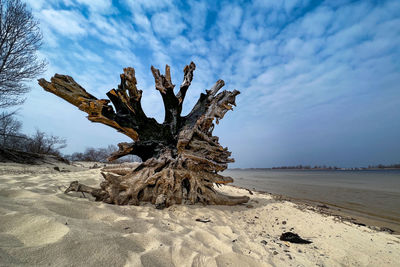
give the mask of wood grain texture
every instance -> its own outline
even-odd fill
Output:
[[[201,94],[196,104],[187,116],[181,116],[183,102],[187,91],[192,81],[196,65],[192,62],[183,69],[184,77],[178,92],[175,94],[170,72],[170,66],[166,66],[164,75],[152,65],[151,69],[155,82],[155,87],[160,93],[163,100],[165,115],[162,125],[153,118],[147,118],[141,106],[142,91],[138,89],[134,68],[125,68],[121,76],[121,82],[117,89],[110,90],[107,94],[109,100],[96,98],[85,90],[69,76],[56,74],[49,83],[43,79],[39,79],[39,83],[45,90],[62,98],[87,113],[90,121],[104,124],[114,128],[132,139],[133,143],[119,143],[119,150],[108,157],[110,161],[129,154],[140,156],[143,162],[137,167],[133,169],[104,169],[102,173],[104,179],[99,188],[88,187],[75,180],[65,192],[75,191],[91,193],[98,201],[120,205],[137,205],[141,202],[151,202],[158,208],[163,208],[175,204],[193,204],[197,203],[225,205],[234,205],[246,202],[250,199],[246,196],[240,197],[226,196],[215,190],[214,186],[233,182],[233,178],[221,176],[218,172],[225,170],[230,162],[234,162],[228,149],[221,146],[218,137],[211,135],[215,126],[235,104],[235,98],[240,92],[236,90],[218,92],[224,85],[224,81],[219,79],[207,92]]]

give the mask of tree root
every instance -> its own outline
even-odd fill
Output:
[[[137,168],[124,175],[116,175],[119,171],[110,169],[111,172],[101,172],[105,180],[100,185],[101,188],[94,188],[81,184],[76,181],[72,182],[65,193],[72,191],[88,193],[95,197],[97,201],[103,201],[110,204],[123,205],[139,205],[140,202],[150,202],[158,208],[162,208],[170,206],[174,204],[194,204],[196,203],[220,205],[235,205],[247,202],[250,199],[246,196],[237,197],[225,195],[215,190],[213,184],[224,184],[233,181],[231,177],[225,177],[218,174],[201,171],[193,171],[182,168],[182,161],[191,160],[180,157],[174,159],[167,155],[157,159],[152,158],[138,166]]]
[[[236,90],[230,91],[226,90],[218,92],[225,85],[224,81],[218,80],[212,88],[201,94],[193,109],[186,116],[182,116],[182,105],[187,91],[192,81],[196,65],[192,62],[183,69],[184,79],[176,95],[171,77],[170,67],[166,65],[164,75],[158,69],[151,67],[156,89],[160,92],[163,101],[165,114],[163,123],[159,123],[153,118],[146,117],[141,105],[142,90],[138,89],[134,68],[125,68],[120,76],[121,82],[116,89],[111,89],[107,94],[108,99],[98,99],[83,88],[71,77],[66,75],[55,74],[49,82],[44,79],[38,79],[39,83],[45,90],[62,98],[87,113],[89,121],[105,124],[119,131],[132,139],[134,143],[119,143],[119,150],[110,156],[108,160],[114,160],[129,154],[137,155],[144,162],[135,168],[104,168],[102,174],[105,180],[100,184],[100,188],[93,188],[74,181],[65,192],[74,191],[88,193],[94,196],[96,200],[119,205],[137,205],[141,202],[151,202],[158,208],[167,207],[174,204],[193,204],[197,203],[223,205],[234,205],[246,202],[250,199],[246,196],[240,197],[233,197],[222,194],[215,190],[214,186],[233,182],[232,178],[223,176],[216,173],[227,169],[229,163],[234,162],[230,152],[219,144],[218,137],[211,135],[214,128],[230,109],[236,106],[235,99],[240,92]]]

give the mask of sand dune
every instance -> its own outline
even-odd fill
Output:
[[[0,266],[242,266],[303,266],[318,265],[332,266],[347,265],[370,266],[396,266],[400,261],[400,240],[398,236],[339,221],[333,217],[298,208],[294,203],[276,200],[269,195],[254,193],[249,204],[234,207],[214,206],[175,206],[162,210],[157,210],[151,205],[147,204],[140,206],[117,206],[96,202],[89,197],[79,193],[66,195],[62,192],[71,181],[78,180],[89,185],[97,185],[101,179],[98,169],[87,169],[88,166],[75,167],[59,166],[70,173],[55,171],[53,165],[30,166],[14,164],[0,164]],[[304,238],[310,239],[314,242],[308,245],[292,244],[278,240],[281,233],[289,230],[297,233]],[[248,195],[248,191],[224,185],[222,190],[233,195]],[[195,219],[210,219],[208,223],[199,222]]]

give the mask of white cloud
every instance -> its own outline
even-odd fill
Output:
[[[168,12],[159,12],[161,13],[156,13],[152,16],[151,20],[153,29],[155,33],[162,37],[174,37],[180,34],[186,27],[186,26],[182,21],[179,16],[179,14],[175,14]]]
[[[63,10],[45,9],[40,12],[40,16],[41,22],[45,22],[44,23],[55,32],[59,33],[67,37],[70,37],[78,35],[85,35],[86,31],[85,26],[87,22],[85,18],[79,13],[77,11]]]
[[[131,9],[132,13],[138,12],[140,13],[144,11],[158,11],[167,7],[172,7],[173,5],[172,0],[154,0],[150,1],[146,0],[134,0],[136,1],[129,0],[125,0],[124,3]]]
[[[200,1],[189,1],[190,11],[190,15],[188,16],[184,16],[183,19],[187,21],[189,25],[189,30],[193,36],[200,35],[204,34],[202,32],[206,25],[207,14],[209,10],[207,9],[209,8],[206,2]]]
[[[89,28],[89,32],[96,38],[110,45],[122,47],[126,47],[131,46],[134,42],[138,40],[139,36],[138,35],[131,24],[125,21],[109,18],[96,14],[89,17],[90,22],[94,27]]]
[[[303,3],[301,2],[303,1],[293,0],[285,0],[283,4],[284,8],[287,13],[289,13],[297,6]]]
[[[228,28],[237,28],[240,26],[242,18],[242,9],[240,6],[236,5],[226,5],[221,11],[218,15],[218,23],[221,29],[221,31],[223,31]]]
[[[147,16],[139,13],[134,13],[133,16],[133,20],[135,23],[137,25],[142,28],[142,29],[147,31],[151,30],[151,23]]]
[[[298,34],[304,35],[308,37],[317,37],[323,35],[329,28],[334,19],[334,11],[325,7],[321,7],[314,11],[310,14],[304,17],[304,18],[300,23],[300,25],[292,25],[297,28]]]
[[[269,37],[274,30],[263,27],[259,25],[256,25],[255,21],[251,19],[248,17],[246,17],[240,29],[240,36],[250,42],[258,42],[262,40],[269,39]],[[249,17],[252,14],[248,14]]]
[[[80,50],[78,47],[77,51],[72,54],[75,58],[75,59],[86,62],[98,63],[102,63],[104,59],[97,54],[93,52],[81,47]]]
[[[143,70],[143,67],[139,58],[128,48],[124,48],[120,49],[110,49],[106,51],[105,50],[106,54],[109,58],[114,58],[118,65],[121,69],[120,70],[122,73],[122,68],[127,67],[134,67],[136,71],[136,76],[140,75]]]
[[[83,4],[87,6],[88,6],[90,11],[96,13],[108,13],[113,12],[112,0],[94,0],[96,1],[90,0],[76,0],[78,4]]]
[[[186,37],[182,36],[178,36],[172,40],[170,44],[172,49],[178,49],[179,52],[184,51],[189,51],[192,49],[192,45]]]
[[[273,1],[255,0],[253,3],[254,7],[257,8],[274,9],[280,9],[283,7],[284,1],[280,0]]]
[[[27,3],[29,7],[30,7],[34,10],[38,10],[42,8],[44,5],[46,1],[44,0],[24,0],[23,2]]]

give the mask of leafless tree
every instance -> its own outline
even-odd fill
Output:
[[[17,120],[12,116],[14,114],[5,113],[7,112],[2,112],[0,115],[0,129],[1,147],[6,148],[10,148],[12,145],[12,140],[18,137],[19,137],[19,132],[22,126],[21,122]]]
[[[108,145],[107,148],[96,148],[90,147],[86,148],[84,152],[77,152],[73,153],[70,155],[65,155],[65,158],[72,161],[83,161],[104,162],[108,162],[107,157],[108,159],[109,155],[118,151],[118,147],[114,145]],[[120,158],[114,161],[112,162],[114,163],[133,162],[140,162],[141,160],[140,158],[135,155],[127,155],[125,156]]]
[[[4,108],[22,104],[24,100],[21,96],[29,91],[29,87],[25,83],[44,71],[46,64],[44,60],[40,60],[35,52],[42,46],[42,35],[39,26],[39,22],[33,17],[32,13],[27,7],[27,5],[19,0],[0,0],[0,108]]]
[[[52,135],[50,135],[40,131],[41,130],[36,130],[35,134],[32,135],[27,145],[27,151],[29,152],[43,154],[51,154],[58,155],[60,154],[59,150],[66,147],[66,140],[60,137]]]
[[[106,154],[105,149],[100,149],[102,148],[97,149],[92,147],[88,148],[86,148],[84,154],[84,160],[87,161],[91,161],[100,162],[105,161],[108,155]]]

